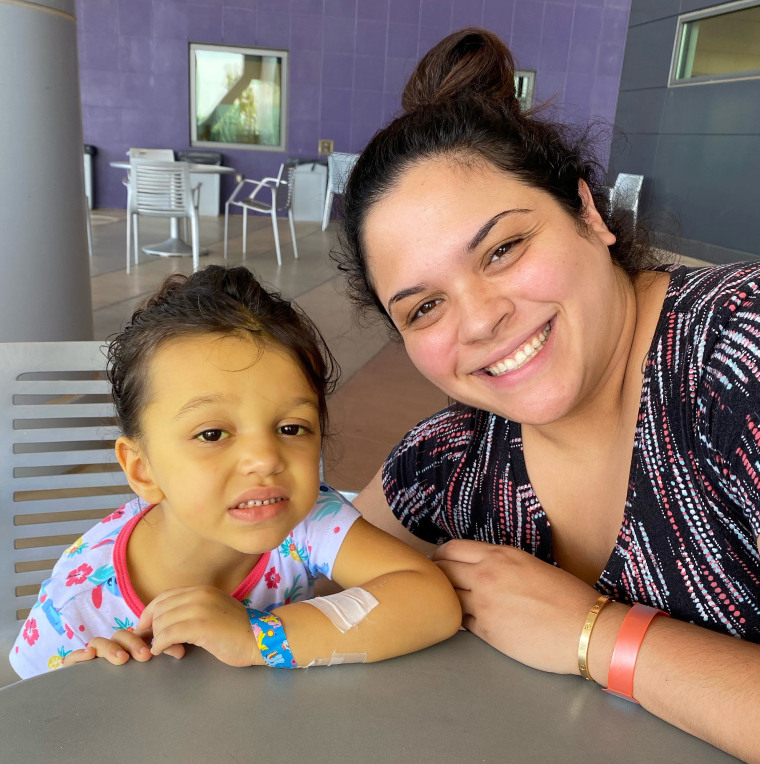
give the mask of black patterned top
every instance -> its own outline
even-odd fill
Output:
[[[645,368],[625,512],[616,543],[595,588],[624,603],[641,602],[709,628],[760,642],[760,557],[757,542],[760,531],[760,263],[702,268],[670,267],[671,279]],[[463,538],[518,547],[554,565],[550,523],[531,486],[524,461],[520,424],[485,411],[454,405],[421,422],[393,449],[383,468],[384,493],[393,512],[412,533],[434,543]]]

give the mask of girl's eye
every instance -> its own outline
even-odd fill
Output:
[[[223,429],[208,429],[197,434],[195,437],[203,442],[217,442],[227,437],[228,434]]]
[[[496,262],[508,255],[519,242],[523,240],[518,239],[503,244],[497,247],[491,255],[489,262]]]
[[[309,434],[311,431],[306,426],[295,424],[286,424],[288,425],[283,425],[278,428],[279,433],[286,436],[296,436]]]

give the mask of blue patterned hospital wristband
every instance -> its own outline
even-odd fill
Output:
[[[258,648],[265,662],[269,667],[290,669],[297,668],[297,664],[289,647],[286,634],[279,618],[271,613],[253,608],[246,608],[257,643]]]

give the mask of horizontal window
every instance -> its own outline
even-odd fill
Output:
[[[730,3],[680,17],[679,22],[671,76],[671,84],[682,84],[752,77],[760,77],[760,2],[755,1]]]

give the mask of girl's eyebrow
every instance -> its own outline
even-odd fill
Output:
[[[197,409],[207,405],[217,404],[226,400],[222,395],[209,394],[195,397],[191,399],[182,406],[177,413],[174,418],[179,419]],[[299,396],[285,402],[283,408],[290,409],[307,406],[318,412],[319,408],[318,402],[309,397],[303,396]]]
[[[471,239],[467,245],[467,251],[473,251],[486,237],[497,222],[506,216],[517,213],[529,213],[533,211],[525,208],[513,208],[498,213],[484,223]],[[389,299],[387,306],[387,311],[390,316],[392,304],[425,291],[428,287],[423,283],[400,290]]]

